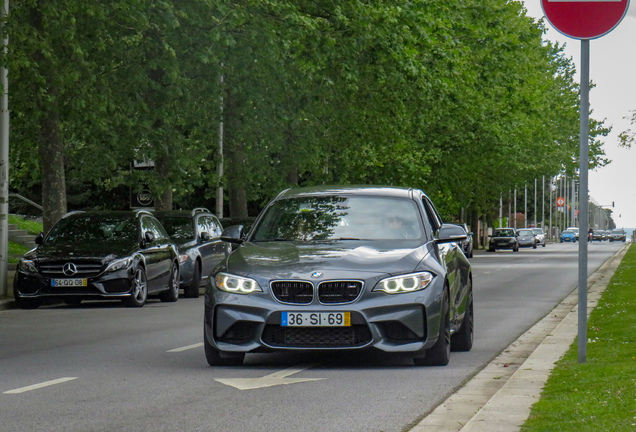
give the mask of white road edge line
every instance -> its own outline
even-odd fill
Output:
[[[65,377],[37,384],[8,391],[4,392],[4,394],[17,394],[33,390],[39,389],[53,385],[58,384],[77,379],[77,377]]]
[[[191,345],[173,349],[166,351],[171,353],[178,352],[186,351],[186,350],[198,348],[203,346],[203,343],[199,343]]]

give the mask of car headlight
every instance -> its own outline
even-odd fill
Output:
[[[105,270],[105,272],[112,272],[127,268],[131,263],[132,261],[132,257],[126,257],[128,258],[120,259],[116,260],[110,263]]]
[[[31,260],[27,260],[23,259],[19,261],[18,267],[18,271],[25,273],[31,274],[38,273],[38,271],[35,265],[35,262]]]
[[[181,264],[187,261],[188,259],[188,255],[186,254],[180,254],[179,257],[179,263]]]
[[[249,293],[262,291],[260,287],[256,281],[250,278],[243,277],[221,272],[216,275],[215,284],[218,289],[226,292],[242,294],[249,294]]]
[[[387,278],[380,281],[372,291],[382,291],[389,294],[397,294],[417,291],[425,289],[433,279],[433,275],[428,272],[419,272],[421,273],[416,273],[393,277]]]

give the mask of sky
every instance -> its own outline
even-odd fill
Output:
[[[630,150],[619,147],[619,134],[628,129],[636,130],[636,125],[630,125],[631,112],[636,110],[636,0],[632,0],[626,16],[614,30],[605,36],[590,41],[590,78],[596,87],[590,90],[590,106],[593,111],[591,116],[599,121],[605,119],[605,126],[612,126],[612,132],[605,138],[603,147],[607,157],[612,161],[609,165],[589,172],[588,180],[590,197],[597,205],[605,206],[615,204],[613,218],[617,227],[636,228],[636,146]],[[581,44],[579,40],[567,37],[558,32],[546,21],[548,32],[544,35],[544,39],[565,44],[564,52],[566,56],[572,58],[577,71],[581,68],[580,57]],[[538,20],[544,16],[540,0],[524,0],[528,15]],[[576,81],[581,82],[577,73]]]

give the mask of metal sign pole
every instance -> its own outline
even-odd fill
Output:
[[[586,363],[587,351],[587,270],[588,244],[587,240],[589,223],[588,204],[589,194],[588,190],[589,148],[589,75],[590,53],[590,39],[581,39],[581,73],[580,96],[580,195],[579,201],[580,205],[579,251],[578,298],[578,363]]]

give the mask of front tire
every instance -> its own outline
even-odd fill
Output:
[[[188,286],[184,287],[184,297],[189,298],[199,298],[199,287],[201,280],[201,272],[200,263],[196,262],[194,272],[191,284]]]
[[[146,302],[148,293],[147,280],[145,270],[142,266],[138,266],[135,271],[134,277],[132,283],[131,296],[124,300],[125,305],[129,307],[143,307]]]
[[[170,274],[169,281],[169,285],[168,290],[161,293],[159,297],[162,302],[176,302],[179,297],[179,280],[180,282],[179,268],[177,263],[173,262]]]
[[[471,297],[470,303],[466,311],[460,330],[455,334],[453,336],[451,340],[451,350],[453,351],[466,352],[472,349],[474,337],[474,320],[473,301]]]
[[[434,346],[427,351],[424,357],[415,357],[414,362],[416,366],[445,366],[450,362],[451,338],[450,333],[451,329],[450,322],[450,305],[447,290],[444,290],[442,302],[442,314],[440,326],[440,333]]]

